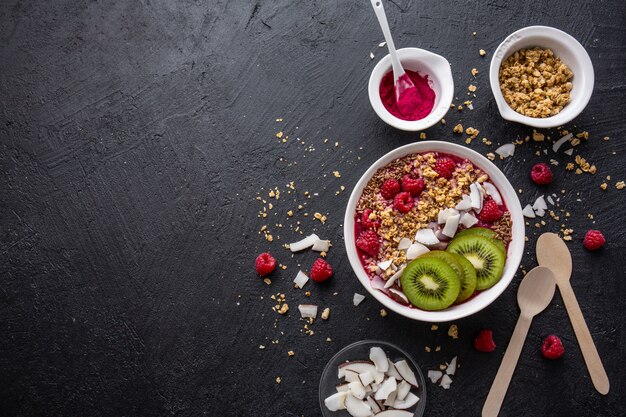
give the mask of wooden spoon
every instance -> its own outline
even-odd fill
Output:
[[[538,263],[551,269],[554,275],[579,344],[586,365],[594,386],[599,393],[605,395],[609,392],[610,386],[609,380],[598,353],[570,283],[570,279],[572,271],[572,261],[570,252],[563,240],[555,233],[544,233],[539,237],[536,248]]]
[[[549,268],[538,266],[531,270],[524,278],[520,284],[517,297],[521,312],[511,339],[484,405],[482,412],[482,417],[494,417],[498,415],[524,344],[533,317],[544,310],[550,303],[553,297],[556,286],[553,274]]]

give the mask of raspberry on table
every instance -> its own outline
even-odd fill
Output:
[[[408,213],[413,207],[414,201],[409,192],[401,192],[395,196],[393,205],[395,209],[402,213]]]
[[[378,236],[375,231],[367,230],[362,232],[359,236],[356,241],[356,246],[363,251],[372,256],[377,256],[379,248],[379,243]]]
[[[264,276],[270,274],[274,270],[276,265],[276,261],[274,257],[270,253],[266,252],[267,253],[262,253],[256,258],[255,265],[256,271],[259,275]]]
[[[544,357],[548,359],[557,359],[561,357],[565,351],[561,341],[559,337],[555,335],[548,335],[544,341],[541,347],[541,352]]]
[[[537,163],[532,167],[530,175],[533,182],[540,185],[545,185],[550,184],[553,180],[553,174],[550,168],[547,164],[543,163]]]
[[[425,185],[423,178],[416,178],[412,177],[408,174],[405,174],[402,178],[401,183],[402,191],[408,192],[414,197],[418,196],[424,189]]]
[[[605,243],[605,238],[602,233],[598,230],[588,230],[584,238],[583,243],[584,247],[588,250],[594,251],[600,249]]]
[[[401,188],[399,181],[395,179],[387,179],[382,185],[380,190],[381,194],[385,199],[389,200],[394,198],[394,196],[400,192]]]
[[[361,219],[361,223],[365,229],[375,229],[379,227],[380,226],[380,222],[378,220],[374,220],[370,219],[370,215],[372,214],[373,210],[368,208],[362,212]]]
[[[503,215],[503,213],[499,208],[497,204],[494,200],[487,200],[484,204],[482,209],[478,216],[479,220],[486,223],[493,223],[501,219]]]
[[[449,157],[441,157],[443,158],[438,158],[435,164],[434,170],[442,177],[448,179],[451,177],[456,165],[453,159]]]
[[[314,263],[311,269],[310,273],[310,277],[313,281],[317,282],[321,282],[325,281],[333,275],[333,270],[331,266],[322,258],[318,258]]]
[[[493,340],[493,334],[491,330],[485,329],[480,332],[478,336],[474,342],[474,346],[477,351],[486,353],[491,352],[495,349],[496,346]]]

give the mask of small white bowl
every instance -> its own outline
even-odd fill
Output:
[[[493,55],[490,66],[490,84],[497,105],[502,117],[507,120],[538,128],[551,128],[561,126],[571,121],[581,113],[589,102],[594,86],[594,72],[592,63],[588,54],[582,45],[574,38],[568,34],[556,28],[544,26],[531,26],[519,30],[508,36],[498,47]],[[568,66],[573,73],[572,83],[573,87],[570,94],[570,101],[557,115],[545,118],[535,118],[522,115],[511,108],[506,102],[501,91],[499,81],[499,71],[502,61],[518,50],[534,47],[548,48]]]
[[[423,141],[402,146],[386,154],[372,165],[360,179],[353,190],[348,203],[344,220],[344,239],[347,253],[351,266],[361,283],[369,293],[386,307],[395,312],[411,319],[428,322],[442,322],[454,320],[471,315],[483,309],[493,302],[509,285],[518,269],[523,254],[525,241],[525,228],[521,205],[516,192],[505,176],[495,165],[482,155],[466,147],[451,143],[439,141]],[[509,245],[507,257],[502,278],[493,287],[481,292],[471,299],[463,303],[438,311],[427,311],[402,305],[385,294],[371,286],[370,279],[359,259],[356,246],[354,217],[358,201],[364,189],[368,182],[378,169],[397,159],[413,153],[421,153],[431,151],[441,152],[467,159],[486,172],[499,191],[511,215],[512,227],[512,240]]]
[[[396,51],[404,69],[418,72],[421,76],[428,75],[429,83],[436,95],[434,106],[430,114],[421,120],[413,121],[402,120],[391,114],[384,106],[381,99],[379,90],[382,79],[386,73],[392,70],[391,59],[388,54],[376,65],[371,74],[368,87],[370,103],[377,114],[384,122],[396,128],[407,131],[420,131],[432,126],[441,120],[450,108],[454,92],[454,85],[449,62],[444,57],[419,48],[404,48]]]

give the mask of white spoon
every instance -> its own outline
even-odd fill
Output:
[[[381,0],[370,0],[376,15],[388,48],[392,64],[394,79],[396,102],[404,104],[398,106],[398,110],[404,115],[409,115],[416,109],[416,99],[411,103],[409,99],[406,103],[400,101],[400,98],[407,94],[410,94],[419,97],[418,90],[406,73],[398,57],[388,23],[383,5]]]

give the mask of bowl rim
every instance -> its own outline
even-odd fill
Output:
[[[418,403],[415,407],[414,413],[414,417],[420,417],[424,415],[426,406],[427,394],[426,380],[422,371],[416,360],[406,351],[395,344],[390,342],[380,340],[368,339],[357,341],[345,346],[333,355],[324,367],[321,374],[318,389],[318,394],[322,415],[326,416],[328,410],[325,408],[324,399],[322,393],[322,385],[327,374],[330,370],[331,365],[338,362],[339,358],[349,350],[365,345],[369,345],[390,348],[397,351],[409,361],[417,373],[416,377],[418,378],[419,388],[422,392]]]
[[[501,116],[506,120],[520,123],[537,128],[552,128],[564,125],[578,116],[585,108],[590,100],[594,86],[594,71],[592,62],[585,48],[573,37],[564,31],[550,26],[535,25],[522,28],[508,35],[495,50],[492,57],[489,70],[490,86]],[[578,62],[581,68],[582,76],[587,80],[586,87],[581,93],[581,100],[573,107],[570,102],[561,112],[554,116],[543,118],[535,118],[519,114],[509,106],[504,99],[499,84],[499,70],[503,59],[509,56],[511,51],[520,41],[530,36],[554,40],[558,42],[571,52]]]
[[[445,115],[448,111],[452,102],[454,94],[454,82],[450,65],[446,58],[442,56],[420,48],[409,47],[405,48],[397,49],[398,56],[401,61],[408,58],[417,58],[418,60],[434,62],[446,69],[435,76],[441,85],[442,89],[439,106],[432,110],[430,114],[424,118],[416,121],[409,121],[400,119],[391,114],[384,106],[380,98],[379,87],[381,81],[383,77],[391,68],[391,59],[389,54],[385,55],[376,65],[371,72],[368,84],[368,92],[370,103],[375,112],[379,118],[389,125],[398,129],[406,131],[417,131],[424,130],[438,123]],[[434,78],[434,75],[428,74]]]
[[[344,243],[350,264],[359,281],[371,295],[389,309],[408,318],[420,321],[431,322],[441,322],[454,320],[469,316],[487,307],[501,295],[513,279],[520,264],[524,252],[525,240],[525,225],[520,202],[517,193],[502,171],[484,156],[469,148],[457,144],[440,141],[421,141],[399,147],[385,154],[370,166],[361,177],[353,189],[348,202],[344,218]],[[393,160],[415,153],[425,152],[442,152],[465,158],[485,171],[489,176],[491,181],[497,188],[505,201],[511,215],[512,227],[512,240],[509,247],[503,275],[499,282],[489,289],[482,292],[475,297],[459,305],[437,311],[427,311],[402,305],[380,291],[372,287],[369,277],[361,264],[356,247],[356,239],[354,233],[354,215],[358,201],[365,186],[376,171]]]

